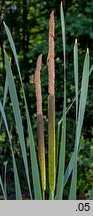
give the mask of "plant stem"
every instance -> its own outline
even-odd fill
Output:
[[[54,190],[50,190],[50,198],[48,199],[53,200],[54,200]]]
[[[42,199],[45,200],[45,191],[43,189],[42,194]]]

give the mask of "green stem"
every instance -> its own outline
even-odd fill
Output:
[[[45,200],[45,191],[43,189],[42,194],[42,199]]]
[[[50,198],[48,199],[53,200],[54,200],[54,190],[50,190]]]

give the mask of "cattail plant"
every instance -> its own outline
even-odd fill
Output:
[[[36,95],[37,105],[37,121],[38,137],[38,151],[39,161],[40,171],[41,179],[41,183],[43,194],[43,200],[44,198],[44,193],[46,189],[46,176],[45,159],[45,153],[44,136],[44,130],[43,121],[42,104],[42,97],[41,90],[40,73],[42,61],[42,54],[40,54],[37,60],[37,62],[34,80],[35,82]]]
[[[60,10],[61,19],[62,35],[63,52],[64,74],[64,95],[63,110],[61,118],[58,122],[58,130],[56,142],[55,146],[55,74],[54,51],[54,11],[50,14],[49,27],[49,48],[47,61],[48,67],[48,76],[49,80],[48,93],[49,93],[48,98],[48,163],[49,185],[48,189],[49,195],[49,199],[62,200],[64,193],[64,188],[68,180],[71,176],[71,184],[69,184],[69,191],[68,198],[71,200],[77,198],[77,192],[78,156],[80,145],[80,141],[86,106],[88,90],[89,82],[89,77],[93,70],[93,64],[90,69],[90,63],[89,50],[87,49],[83,66],[83,71],[82,75],[81,88],[78,88],[78,70],[79,66],[78,61],[78,48],[77,39],[75,40],[74,49],[74,66],[75,88],[75,98],[68,109],[66,109],[66,45],[65,22],[63,8],[61,1]],[[34,77],[35,88],[36,92],[37,112],[37,118],[38,140],[38,157],[37,156],[35,146],[34,136],[29,112],[23,84],[16,50],[14,42],[11,34],[6,24],[4,22],[4,27],[6,32],[15,61],[20,82],[22,90],[27,123],[27,129],[28,139],[30,154],[31,163],[32,179],[30,179],[29,172],[27,152],[25,136],[24,131],[24,124],[23,126],[21,111],[14,78],[11,63],[8,56],[6,52],[4,52],[5,60],[5,64],[6,78],[3,105],[0,100],[0,110],[4,123],[7,133],[11,149],[12,155],[14,175],[15,194],[16,200],[23,199],[22,194],[20,182],[20,177],[17,169],[16,160],[13,148],[8,122],[6,116],[5,109],[7,94],[9,91],[10,99],[12,104],[15,122],[18,134],[18,138],[22,154],[27,182],[30,196],[31,199],[40,200],[45,199],[46,181],[46,172],[45,155],[44,132],[42,104],[41,84],[40,79],[40,73],[42,61],[42,54],[40,54],[37,60],[36,69]],[[67,119],[66,115],[72,106],[76,100],[76,131],[75,138],[74,151],[73,151],[67,167],[66,166],[66,159],[65,155],[66,149],[66,140],[67,135],[66,130]],[[4,184],[0,173],[0,185],[3,195],[4,199],[7,199],[6,168],[5,169],[5,180]],[[92,188],[89,199],[93,199],[93,188]],[[55,149],[58,151],[56,158],[55,156]],[[38,160],[39,158],[39,167],[38,164]],[[57,166],[57,172],[55,171]],[[30,183],[33,181],[33,184]]]
[[[54,56],[54,11],[52,11],[51,15],[50,13],[49,28],[49,47],[47,63],[48,65],[48,70],[49,86],[48,90],[49,94],[48,99],[48,153],[49,171],[49,181],[50,195],[50,199],[52,199],[54,198],[55,184],[55,92],[54,88],[55,76]]]

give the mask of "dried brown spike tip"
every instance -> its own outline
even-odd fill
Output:
[[[38,57],[36,65],[35,78],[35,84],[36,92],[37,106],[37,114],[42,114],[42,100],[41,89],[40,74],[41,67],[42,61],[42,55],[41,53]]]
[[[50,15],[49,26],[50,30],[49,28],[50,32],[50,35],[54,37],[54,11],[52,11]]]
[[[54,88],[55,76],[55,72],[54,57],[54,11],[52,11],[50,15],[49,26],[49,49],[47,61],[48,65],[49,79],[49,94],[54,95]]]

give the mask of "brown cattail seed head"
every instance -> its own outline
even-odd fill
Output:
[[[43,119],[43,115],[37,115],[37,121],[38,135],[38,150],[39,162],[40,168],[41,180],[42,190],[45,191],[46,189],[46,173],[45,158],[45,151],[44,136],[44,130]]]
[[[40,74],[41,67],[42,61],[42,55],[41,53],[38,57],[36,66],[35,77],[34,79],[35,83],[36,92],[37,106],[37,114],[42,114],[42,100],[41,89]]]
[[[55,167],[55,96],[53,95],[49,95],[48,98],[48,144],[49,146],[48,151],[49,167],[49,187],[53,192],[55,189],[55,177],[56,173],[54,172],[56,172]]]

